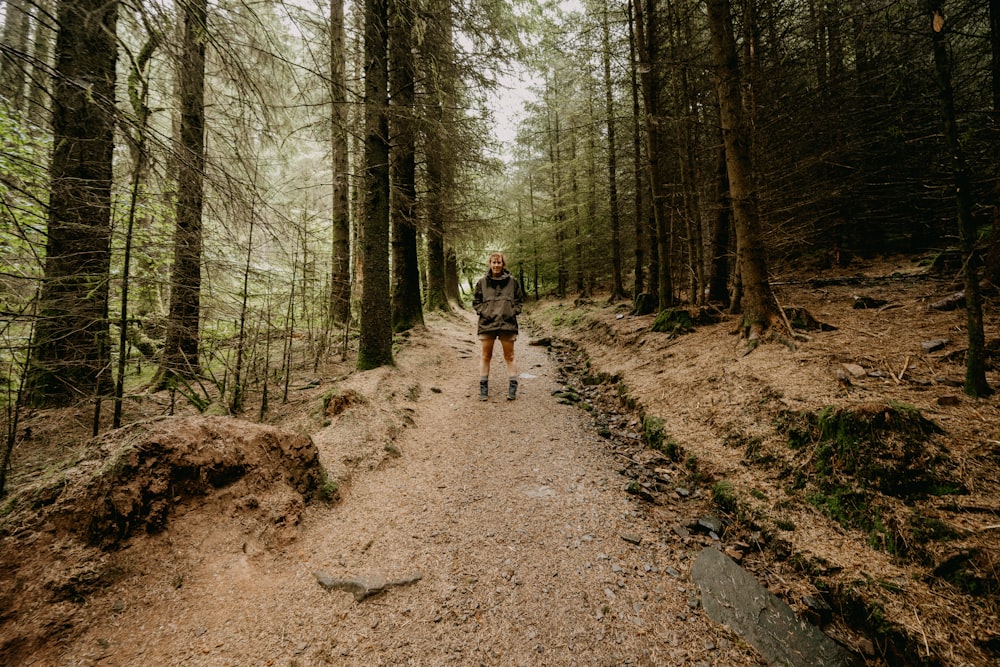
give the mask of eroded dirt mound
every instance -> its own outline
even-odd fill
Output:
[[[128,559],[120,555],[138,538],[164,530],[172,519],[195,512],[236,520],[263,545],[281,545],[293,540],[306,502],[323,495],[325,475],[312,439],[267,426],[221,417],[185,417],[136,424],[96,440],[78,463],[25,487],[8,501],[0,528],[0,577],[5,582],[0,607],[0,652],[3,664],[18,664],[18,657],[51,640],[72,632],[75,609],[114,582],[128,575]]]

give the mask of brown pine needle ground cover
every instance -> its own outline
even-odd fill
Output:
[[[802,308],[833,330],[809,330],[793,351],[780,344],[766,345],[745,356],[729,317],[680,335],[652,332],[656,318],[629,316],[630,304],[607,305],[602,299],[541,305],[533,314],[552,336],[572,341],[586,374],[616,380],[613,391],[591,392],[599,415],[610,393],[612,404],[626,395],[646,423],[655,423],[674,458],[688,473],[688,480],[714,494],[728,521],[724,542],[752,544],[741,563],[806,617],[834,619],[828,631],[878,664],[988,665],[1000,657],[998,599],[1000,572],[1000,415],[996,397],[976,400],[962,394],[965,312],[931,310],[927,306],[954,292],[954,284],[925,275],[919,267],[905,261],[848,267],[842,280],[809,281],[797,276],[776,280],[778,301],[787,309]],[[995,346],[999,334],[996,296],[986,303],[987,340]],[[992,386],[1000,389],[1000,360],[994,351],[988,376]],[[940,351],[926,352],[924,342],[948,339]],[[875,308],[855,308],[860,299],[878,300]]]

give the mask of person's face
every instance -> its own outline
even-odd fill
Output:
[[[490,259],[490,266],[491,270],[494,275],[499,276],[502,272],[504,268],[504,262],[499,256],[495,256]]]

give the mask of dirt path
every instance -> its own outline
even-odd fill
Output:
[[[392,439],[393,452],[370,470],[356,473],[338,505],[310,508],[298,539],[281,550],[266,549],[222,520],[190,514],[159,539],[160,560],[121,584],[107,609],[95,609],[88,630],[62,652],[61,664],[140,665],[434,665],[441,664],[508,665],[755,665],[759,662],[738,638],[705,618],[687,571],[698,549],[653,529],[642,507],[621,491],[625,484],[614,459],[582,410],[557,403],[558,372],[542,347],[530,346],[526,335],[516,344],[522,380],[518,401],[504,400],[505,374],[499,353],[494,360],[490,401],[476,401],[478,351],[471,318],[435,318],[400,353],[391,376],[373,374],[371,382],[395,385],[395,400],[412,423]],[[420,575],[420,580],[359,602],[347,591],[324,589],[317,581],[317,570],[333,578],[400,579]],[[342,456],[346,438],[378,437],[369,419],[360,430],[349,409],[314,437],[324,457]]]

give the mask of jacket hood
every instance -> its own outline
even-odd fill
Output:
[[[492,272],[492,270],[487,270],[486,277],[489,280],[496,282],[502,282],[511,277],[511,273],[505,268],[498,277],[495,277]]]

